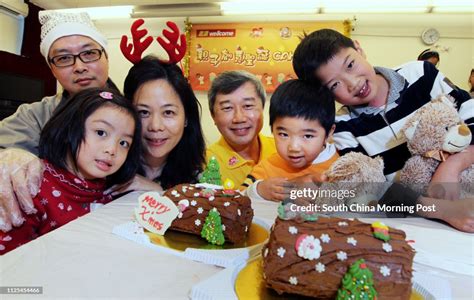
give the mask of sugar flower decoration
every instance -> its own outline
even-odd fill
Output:
[[[286,251],[283,247],[279,247],[277,250],[277,255],[281,257],[282,258],[283,258],[286,252]]]
[[[357,241],[354,237],[351,237],[347,238],[347,243],[352,245],[355,246],[357,245]]]
[[[289,283],[293,285],[297,285],[298,283],[297,278],[295,276],[291,276],[289,279]]]
[[[343,251],[339,251],[338,253],[337,251],[337,259],[341,261],[343,261],[347,259],[347,253]]]
[[[392,246],[388,243],[383,243],[382,247],[384,251],[390,253],[388,252],[392,252]]]
[[[298,233],[298,229],[294,226],[290,226],[288,229],[289,233],[293,234],[293,235]]]
[[[320,236],[320,240],[324,243],[329,243],[331,239],[330,238],[328,234],[323,234]]]
[[[317,264],[316,264],[315,268],[318,273],[321,273],[325,271],[325,265],[320,262]]]
[[[380,267],[380,273],[385,277],[391,276],[390,275],[390,269],[385,265],[384,265]]]

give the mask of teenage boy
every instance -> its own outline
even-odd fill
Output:
[[[372,67],[365,57],[359,43],[348,38],[336,31],[328,29],[323,29],[311,33],[302,40],[295,51],[293,59],[293,66],[298,77],[327,87],[333,94],[337,102],[343,105],[336,118],[336,129],[334,135],[336,146],[341,154],[353,151],[358,151],[373,157],[378,155],[383,157],[385,165],[385,173],[388,180],[396,180],[397,174],[410,156],[406,143],[400,131],[410,116],[428,102],[442,94],[450,94],[455,100],[460,114],[473,131],[474,121],[474,100],[469,98],[468,94],[454,86],[450,81],[429,62],[414,62],[408,63],[394,70],[380,67]],[[425,216],[444,220],[460,230],[474,231],[473,199],[456,200],[452,202],[422,197],[418,201],[423,204],[437,204],[437,212]],[[459,173],[474,162],[474,148],[472,144],[466,151],[450,156],[445,162],[441,163],[432,179],[432,183],[454,183],[458,181]],[[450,188],[454,185],[444,184],[447,199],[458,199],[458,190]],[[419,198],[410,191],[403,190],[412,199]]]

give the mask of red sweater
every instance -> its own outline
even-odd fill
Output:
[[[97,203],[106,204],[112,200],[111,196],[105,195],[103,193],[105,189],[105,180],[83,180],[68,171],[56,168],[45,160],[45,170],[43,174],[43,178],[39,193],[33,200],[37,213],[30,215],[23,215],[26,221],[21,227],[12,229],[10,232],[4,233],[0,231],[0,256],[38,237],[64,225],[77,218],[90,212],[92,203]]]

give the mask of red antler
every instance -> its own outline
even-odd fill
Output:
[[[121,39],[120,48],[123,54],[128,60],[134,64],[138,63],[141,59],[142,54],[149,46],[153,42],[153,37],[151,36],[146,37],[142,42],[140,41],[143,37],[147,35],[148,31],[145,29],[137,29],[144,23],[144,19],[138,19],[131,25],[131,29],[133,45],[128,43],[128,39],[126,35],[123,35]],[[133,53],[131,52],[133,48]]]
[[[163,31],[163,35],[167,38],[169,42],[166,42],[162,37],[157,37],[157,40],[159,43],[165,50],[167,52],[170,59],[168,63],[177,63],[185,56],[186,50],[186,39],[184,34],[180,34],[179,28],[174,22],[168,21],[166,24],[172,31],[165,29]]]

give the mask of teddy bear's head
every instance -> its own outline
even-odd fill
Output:
[[[336,160],[326,172],[326,174],[330,182],[355,182],[359,183],[364,182],[366,183],[371,182],[385,182],[386,179],[383,172],[384,166],[383,159],[380,157],[372,158],[363,154],[355,152],[349,152]]]
[[[472,136],[469,129],[459,116],[452,99],[444,95],[431,101],[416,112],[407,122],[402,130],[407,139],[408,148],[412,155],[416,154],[425,156],[432,151],[444,151],[450,153],[456,153],[461,151],[469,146]]]

